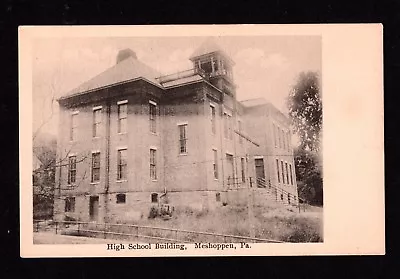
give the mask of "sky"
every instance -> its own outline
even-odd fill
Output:
[[[103,38],[41,38],[34,41],[32,64],[33,132],[57,135],[58,111],[58,104],[56,99],[89,79],[111,67],[115,64],[118,51],[125,48],[130,48],[135,52],[139,60],[155,69],[163,74],[168,74],[192,68],[192,63],[189,59],[190,55],[208,38],[204,37],[111,37]],[[267,36],[225,37],[215,37],[218,45],[232,58],[235,63],[233,70],[234,81],[237,86],[237,100],[243,100],[257,98],[265,98],[283,112],[287,114],[286,99],[300,72],[305,71],[316,71],[321,73],[321,36]]]

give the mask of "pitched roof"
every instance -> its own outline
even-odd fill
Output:
[[[112,67],[108,69],[77,87],[66,94],[62,97],[67,97],[73,95],[89,91],[119,83],[131,80],[137,78],[144,78],[160,86],[159,82],[155,79],[162,75],[155,70],[131,56],[118,63]]]
[[[221,48],[216,42],[214,38],[210,37],[201,44],[194,52],[190,57],[190,59],[207,54],[219,51],[223,53],[225,52],[221,49]]]

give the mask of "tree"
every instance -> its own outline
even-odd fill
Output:
[[[322,103],[321,99],[318,73],[312,72],[303,73],[303,71],[299,76],[299,78],[289,95],[288,101],[289,115],[292,121],[292,124],[296,132],[300,138],[300,144],[301,148],[319,152],[322,133]]]
[[[322,160],[321,152],[322,130],[322,103],[321,99],[318,73],[312,72],[301,72],[297,82],[290,93],[287,104],[288,104],[289,113],[294,131],[299,137],[300,141],[299,147],[294,150],[296,176],[298,181],[298,186],[299,196],[305,200],[313,204],[322,205],[323,201]]]

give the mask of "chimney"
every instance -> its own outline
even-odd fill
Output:
[[[119,51],[117,56],[116,61],[117,64],[126,59],[130,57],[137,59],[136,53],[132,50],[128,48]]]

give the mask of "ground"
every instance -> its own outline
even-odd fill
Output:
[[[279,204],[277,203],[270,203],[262,206],[254,206],[254,218],[253,224],[257,238],[288,242],[323,242],[323,211],[321,207],[307,206],[299,211],[298,207]],[[150,219],[146,216],[140,220],[131,224],[135,225],[176,229],[212,233],[216,233],[228,235],[249,236],[249,229],[250,225],[248,211],[246,206],[238,206],[228,205],[212,211],[202,210],[197,210],[187,207],[180,207],[176,209],[171,219],[166,220],[159,218]],[[95,234],[91,233],[85,233],[89,236],[96,236],[99,238],[84,238],[76,235],[76,228],[70,225],[68,229],[64,229],[63,232],[72,235],[60,235],[52,235],[54,229],[47,232],[35,233],[35,244],[46,243],[106,243],[110,241],[103,238],[104,234],[100,233]],[[208,235],[198,235],[191,233],[177,232],[165,230],[159,230],[140,228],[139,234],[157,237],[176,239],[191,242],[199,242],[203,241],[218,242],[222,242],[226,240],[222,238]],[[116,233],[126,233],[133,234],[138,233],[134,227],[118,226],[110,226],[109,229]],[[82,224],[80,227],[80,235],[85,230],[101,230],[104,228],[100,225],[91,224],[85,228]],[[121,240],[121,236],[107,235],[108,239],[112,238]],[[227,241],[237,242],[242,240],[232,238]]]

